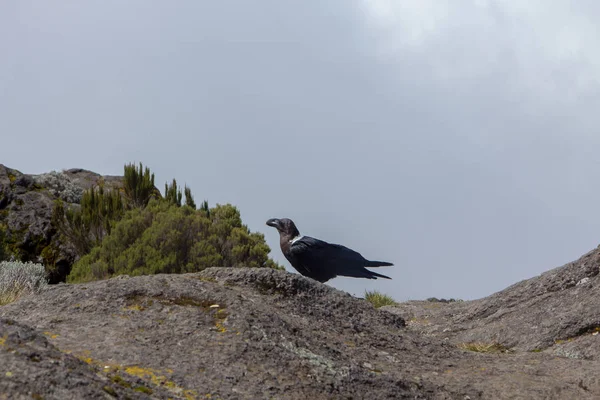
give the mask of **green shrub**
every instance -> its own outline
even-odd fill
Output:
[[[190,207],[194,209],[196,209],[196,204],[192,195],[190,187],[184,186],[185,204]]]
[[[149,168],[147,166],[144,170],[141,162],[139,165],[139,171],[134,164],[128,164],[124,166],[124,190],[129,206],[140,208],[145,207],[151,198],[156,197],[157,193],[157,190],[154,184],[154,174],[150,172]]]
[[[174,205],[181,206],[182,202],[182,194],[181,190],[177,186],[176,179],[173,179],[171,184],[165,183],[165,188],[164,199],[168,202]]]
[[[6,226],[4,223],[0,222],[0,261],[5,261],[8,257],[8,252],[6,244]]]
[[[8,304],[16,300],[20,297],[27,294],[36,293],[45,287],[47,283],[45,270],[43,265],[30,262],[25,263],[18,261],[4,261],[0,263],[0,305]]]
[[[392,305],[397,305],[397,302],[393,298],[388,295],[383,294],[377,291],[365,291],[365,300],[371,303],[374,307],[378,308],[383,306]]]
[[[122,219],[114,225],[111,234],[105,237],[101,245],[94,247],[89,254],[81,258],[74,266],[68,278],[68,282],[81,282],[107,278],[119,274],[140,275],[162,273],[176,273],[197,272],[209,267],[260,267],[281,268],[267,256],[270,250],[261,233],[252,233],[242,223],[239,211],[232,205],[218,205],[207,212],[201,209],[197,211],[191,207],[181,207],[166,200],[150,200],[146,208],[131,210],[125,213]]]
[[[118,190],[104,190],[102,186],[90,188],[83,193],[80,205],[70,206],[65,207],[61,199],[56,200],[53,212],[53,224],[61,235],[64,241],[72,245],[78,256],[82,256],[90,252],[93,247],[99,245],[105,236],[110,234],[112,225],[121,218],[125,211],[124,202]]]

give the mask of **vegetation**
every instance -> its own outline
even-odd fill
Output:
[[[91,188],[83,193],[79,207],[65,207],[61,199],[57,200],[53,212],[53,224],[66,240],[75,250],[78,256],[82,256],[90,252],[93,247],[99,245],[105,237],[110,234],[113,222],[119,220],[125,211],[125,206],[119,191],[115,190],[105,191],[102,186]]]
[[[8,257],[8,251],[6,247],[6,226],[1,221],[0,223],[0,261],[5,261]]]
[[[4,261],[0,263],[0,305],[8,304],[16,300],[21,296],[29,294],[36,293],[42,289],[47,285],[45,270],[43,265],[30,262],[25,263],[18,261]]]
[[[178,189],[176,180],[173,179],[171,184],[165,183],[165,192],[164,196],[165,200],[171,204],[175,205],[179,207],[182,205],[182,193],[180,189]]]
[[[383,294],[377,291],[365,291],[365,300],[371,303],[374,307],[378,308],[384,306],[393,305],[397,305],[397,302],[393,298],[388,295]]]
[[[176,273],[197,272],[209,267],[259,267],[282,268],[268,258],[269,248],[261,233],[252,233],[242,223],[239,211],[232,205],[218,205],[211,209],[209,213],[186,206],[182,207],[165,200],[151,200],[146,208],[129,210],[120,221],[116,223],[110,235],[105,238],[103,242],[75,264],[68,278],[68,282],[81,282],[107,278],[119,274],[137,275],[163,273]]]
[[[77,282],[102,279],[121,274],[139,275],[143,274],[196,272],[212,266],[283,268],[267,257],[270,250],[262,234],[250,232],[247,226],[243,225],[239,211],[229,203],[211,208],[205,199],[198,209],[190,188],[186,185],[179,187],[175,179],[165,186],[164,198],[154,184],[154,174],[140,163],[125,165],[122,185],[105,185],[101,178],[95,186],[84,191],[73,183],[67,174],[55,172],[35,176],[35,190],[49,190],[56,198],[52,215],[50,237],[26,241],[27,253],[19,252],[16,245],[27,233],[27,227],[9,232],[3,222],[8,211],[0,209],[0,260],[10,256],[23,261],[42,259],[52,282],[64,281]]]
[[[132,207],[141,208],[146,206],[151,198],[155,197],[156,193],[156,188],[154,184],[154,174],[152,174],[147,166],[144,170],[141,162],[137,170],[134,164],[127,164],[124,168],[124,190],[128,203]]]
[[[196,209],[196,205],[193,197],[191,191],[191,189],[185,185],[184,188],[185,204],[190,207],[194,209]],[[205,205],[208,207],[208,204]]]

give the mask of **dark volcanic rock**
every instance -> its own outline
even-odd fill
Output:
[[[82,169],[75,169],[38,175],[28,175],[0,164],[0,230],[4,230],[9,252],[23,260],[43,263],[48,270],[51,283],[63,282],[77,256],[73,249],[61,243],[51,222],[54,200],[59,198],[69,204],[78,204],[84,190],[101,183],[108,189],[122,187],[122,177],[114,176],[104,176]]]
[[[118,377],[125,382],[136,379],[153,391],[156,398],[269,399],[503,399],[591,399],[600,396],[599,364],[593,360],[579,360],[542,353],[525,352],[484,354],[461,350],[450,340],[444,340],[437,331],[416,332],[412,321],[406,327],[402,314],[412,318],[415,313],[402,308],[394,310],[401,316],[374,308],[367,302],[302,276],[269,269],[207,269],[198,274],[122,277],[86,284],[53,286],[38,295],[27,297],[0,308],[0,317],[10,318],[44,333],[60,352],[73,354],[98,371],[100,379]],[[5,351],[0,347],[0,365],[4,364]],[[48,387],[58,384],[42,376]],[[89,378],[87,385],[92,387],[96,382]],[[20,390],[31,390],[26,382]],[[440,303],[443,308],[457,305]],[[81,398],[74,394],[62,398]]]
[[[26,326],[7,319],[0,319],[0,400],[51,399],[61,400],[66,399],[96,399],[119,398],[142,399],[148,396],[134,389],[144,384],[138,379],[120,380],[112,378],[109,374],[100,374],[91,366],[73,356],[59,350],[43,335]],[[162,395],[168,395],[162,391]]]

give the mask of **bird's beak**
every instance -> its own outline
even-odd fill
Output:
[[[267,220],[266,225],[279,229],[280,225],[280,223],[279,219],[275,218],[274,218]]]

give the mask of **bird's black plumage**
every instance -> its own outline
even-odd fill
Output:
[[[301,236],[293,221],[286,218],[279,219],[275,218],[267,220],[267,225],[277,228],[280,235],[280,246],[283,253],[294,269],[303,275],[314,279],[320,282],[325,282],[337,276],[343,276],[372,279],[382,278],[391,279],[387,276],[370,271],[364,267],[392,266],[392,263],[379,261],[371,261],[364,258],[360,253],[338,244],[333,244],[307,236]]]

